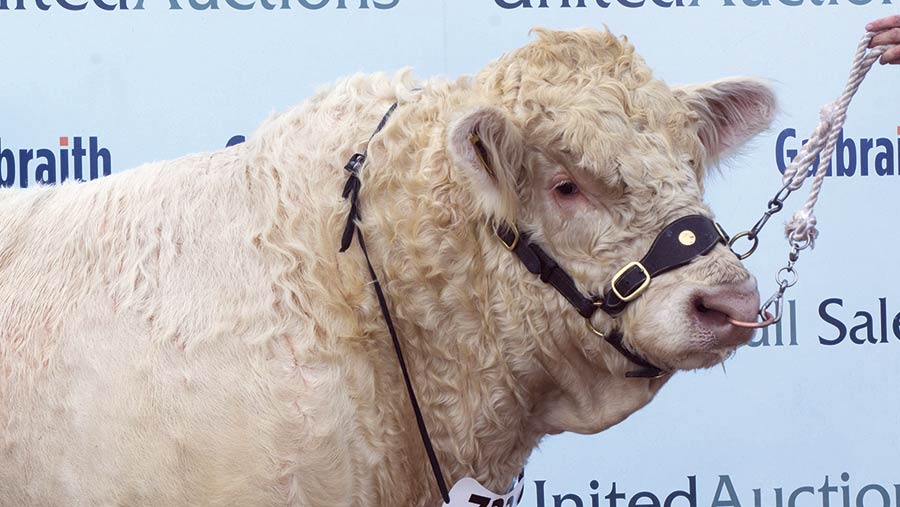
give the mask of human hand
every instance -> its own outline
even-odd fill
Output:
[[[871,40],[869,47],[891,44],[900,44],[900,19],[900,15],[894,15],[876,20],[866,25],[866,30],[878,33]],[[900,64],[900,45],[898,45],[883,54],[880,60],[881,64]]]

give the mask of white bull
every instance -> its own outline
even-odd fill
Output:
[[[549,432],[601,432],[648,403],[668,378],[625,378],[634,365],[590,330],[564,297],[527,271],[494,235],[496,224],[515,224],[557,260],[584,294],[603,294],[618,268],[641,257],[662,227],[682,214],[712,215],[702,200],[703,167],[769,125],[775,106],[769,87],[749,78],[672,89],[654,78],[630,45],[605,32],[538,30],[536,40],[490,64],[478,75],[453,81],[414,81],[408,74],[353,76],[267,122],[242,146],[148,165],[94,182],[0,193],[0,506],[224,505],[247,506],[439,505],[440,501],[359,245],[337,252],[350,204],[340,196],[347,174],[342,168],[352,153],[360,151],[388,106],[399,101],[398,110],[369,146],[369,159],[361,174],[361,227],[392,310],[439,461],[450,484],[468,475],[499,491],[515,477],[540,439]],[[622,331],[627,350],[668,371],[708,367],[723,360],[751,335],[730,325],[727,317],[752,320],[758,301],[754,280],[722,245],[687,265],[653,279],[647,291],[616,318],[598,312],[591,322],[601,332]]]

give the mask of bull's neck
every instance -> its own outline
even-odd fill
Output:
[[[528,425],[533,403],[529,389],[514,370],[498,335],[504,332],[494,326],[510,317],[495,315],[496,280],[486,259],[478,222],[459,218],[469,210],[459,211],[450,196],[459,191],[458,184],[447,176],[452,169],[437,160],[414,160],[387,167],[375,162],[382,152],[376,147],[362,180],[362,229],[374,267],[384,288],[422,412],[448,487],[464,477],[472,477],[496,492],[502,492],[519,473],[542,434]],[[405,417],[401,422],[409,457],[420,462],[415,468],[424,489],[433,492],[437,490],[412,413],[396,359],[392,359],[394,370],[384,376],[393,386],[392,402]],[[369,306],[367,319],[383,323],[377,304]],[[391,340],[385,327],[378,341],[391,348]],[[438,150],[417,150],[421,153],[434,153]]]
[[[441,146],[447,136],[440,125],[429,124],[427,111],[400,108],[392,121],[402,121],[406,115],[420,115],[414,123],[423,126],[405,140],[392,138],[389,146],[376,140],[370,148],[371,159],[362,176],[362,230],[368,244],[372,262],[384,288],[426,424],[448,486],[465,477],[472,477],[496,492],[502,492],[521,470],[535,446],[545,434],[573,430],[585,433],[599,431],[618,422],[651,399],[653,390],[643,380],[616,378],[610,372],[608,356],[622,362],[620,355],[588,334],[583,319],[552,289],[533,282],[511,254],[502,249],[484,217],[470,209],[472,200]],[[390,383],[390,403],[395,413],[408,414],[397,421],[405,448],[422,491],[436,491],[432,476],[393,351],[381,355],[392,360],[378,381]],[[369,304],[362,319],[383,324],[377,304]],[[384,327],[374,341],[385,350],[393,348]],[[410,481],[410,477],[395,477],[396,482]]]

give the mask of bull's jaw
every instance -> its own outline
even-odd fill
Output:
[[[597,365],[578,353],[568,354],[565,358],[568,363],[552,370],[553,386],[548,388],[536,402],[535,417],[536,429],[544,434],[555,434],[567,431],[583,434],[592,434],[600,432],[619,423],[651,401],[662,386],[667,382],[671,375],[651,379],[641,378],[626,378],[623,373],[633,365],[613,351],[605,359],[606,365],[613,365],[614,369],[605,368],[598,370]]]

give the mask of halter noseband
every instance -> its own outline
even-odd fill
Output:
[[[609,288],[602,297],[598,295],[585,295],[577,288],[573,279],[564,269],[525,233],[512,226],[502,225],[496,229],[496,234],[505,247],[519,258],[529,272],[540,276],[541,281],[554,287],[586,320],[588,325],[593,332],[602,337],[628,359],[642,368],[627,372],[625,377],[654,378],[664,375],[665,371],[626,348],[623,343],[623,335],[617,331],[607,334],[598,331],[590,321],[599,308],[613,317],[617,316],[648,287],[653,277],[686,264],[695,258],[706,254],[719,243],[728,244],[728,236],[717,223],[702,215],[688,215],[671,222],[659,233],[645,256],[639,261],[629,262],[612,277]]]

